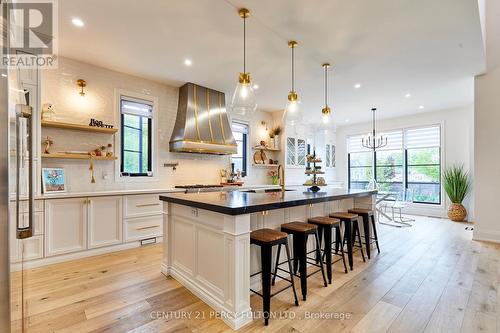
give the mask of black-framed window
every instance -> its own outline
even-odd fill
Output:
[[[375,175],[380,191],[398,193],[400,198],[418,203],[433,204],[441,204],[441,153],[440,126],[435,126],[422,127],[390,132],[386,134],[388,138],[388,145],[375,153]],[[349,188],[358,189],[365,189],[371,177],[373,152],[361,147],[361,136],[348,137],[348,180]]]
[[[145,101],[125,96],[121,96],[120,101],[121,125],[121,160],[120,171],[122,176],[129,176],[136,177],[153,175],[152,160],[153,105],[150,101]]]
[[[241,171],[242,177],[246,177],[248,173],[248,134],[249,128],[248,124],[240,122],[233,121],[231,126],[232,130],[237,146],[237,153],[231,155],[231,159],[235,166],[235,171]]]

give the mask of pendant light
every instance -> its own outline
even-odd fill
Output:
[[[286,125],[294,126],[302,122],[302,116],[301,112],[299,108],[299,101],[298,96],[295,90],[295,63],[294,65],[295,59],[294,53],[295,47],[299,44],[295,41],[289,41],[288,45],[291,51],[291,89],[288,95],[288,100],[286,105],[284,115]]]
[[[325,125],[329,124],[331,119],[331,110],[329,106],[328,105],[328,70],[330,66],[330,64],[329,63],[325,63],[321,66],[324,68],[324,76],[325,96],[325,106],[322,110],[322,123]]]
[[[234,92],[231,104],[232,113],[239,115],[249,115],[256,110],[257,106],[253,89],[251,83],[250,73],[246,72],[246,19],[250,16],[250,11],[245,8],[241,8],[238,12],[240,17],[243,19],[243,72],[239,74],[239,81]]]

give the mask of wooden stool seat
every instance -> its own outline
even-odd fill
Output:
[[[308,223],[318,225],[328,225],[332,226],[340,223],[340,220],[335,218],[328,217],[322,216],[315,216],[317,217],[310,218],[308,219]]]
[[[260,229],[258,230],[252,231],[250,235],[251,243],[256,244],[264,245],[265,244],[271,244],[282,241],[283,239],[287,238],[287,234],[283,232],[276,230],[265,228],[264,229]]]
[[[314,233],[317,228],[317,226],[313,224],[302,222],[289,222],[291,223],[282,224],[281,226],[281,230],[285,232],[298,233]]]
[[[349,209],[348,212],[351,213],[361,215],[366,215],[364,214],[373,215],[374,213],[374,211],[370,209],[356,208],[352,208],[354,209]]]
[[[356,214],[345,212],[335,212],[328,215],[332,218],[342,219],[346,219],[353,220],[358,218],[358,215]]]
[[[354,208],[348,210],[349,213],[353,213],[358,214],[362,217],[363,221],[364,234],[365,242],[365,246],[368,259],[372,258],[371,257],[371,246],[372,240],[375,242],[378,253],[380,253],[380,247],[379,247],[377,231],[375,219],[375,215],[373,210],[360,208]],[[371,220],[372,229],[374,237],[371,236],[370,223]]]

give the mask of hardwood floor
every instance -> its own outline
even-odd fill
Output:
[[[500,295],[498,291],[500,275],[500,245],[470,241],[473,234],[465,229],[465,225],[441,219],[418,217],[412,228],[399,229],[378,224],[382,254],[373,253],[371,260],[365,263],[355,254],[355,270],[344,275],[341,262],[334,264],[334,283],[327,288],[323,287],[319,274],[310,277],[308,300],[297,307],[293,305],[293,297],[290,289],[271,299],[271,309],[280,319],[271,319],[269,327],[264,327],[260,318],[240,331],[286,332],[500,332]],[[231,331],[208,307],[173,279],[164,277],[159,270],[162,253],[161,246],[151,246],[28,270],[26,281],[26,291],[28,318],[28,332],[150,332],[220,332]],[[251,300],[252,306],[257,315],[261,309],[261,298],[254,295]],[[19,285],[14,284],[15,298],[19,300]]]

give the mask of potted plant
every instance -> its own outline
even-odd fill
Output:
[[[274,149],[279,149],[279,135],[281,134],[282,130],[280,126],[275,126],[271,131],[270,137],[273,139],[273,145]]]
[[[269,174],[267,175],[271,177],[272,185],[278,185],[278,174],[277,170],[270,170],[266,173]]]
[[[448,216],[452,221],[459,222],[463,221],[467,214],[467,210],[462,204],[464,199],[470,191],[471,187],[471,182],[469,172],[465,171],[463,165],[455,165],[445,169],[443,175],[444,188],[452,203],[448,209]]]

